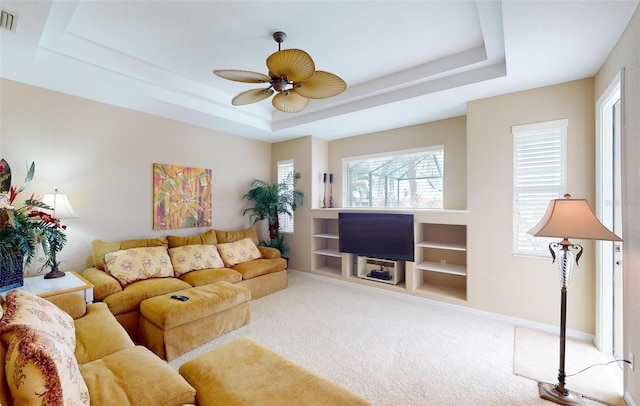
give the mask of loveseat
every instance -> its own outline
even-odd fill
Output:
[[[145,347],[135,345],[104,303],[86,304],[82,296],[74,294],[53,297],[46,300],[20,290],[14,290],[7,293],[6,303],[0,309],[0,335],[1,339],[0,352],[3,368],[0,368],[0,404],[5,406],[59,404],[74,406],[78,405],[125,406],[153,405],[178,406],[195,403],[196,391],[175,370]]]
[[[94,301],[104,302],[136,343],[139,337],[140,303],[149,298],[203,285],[224,281],[248,288],[251,292],[251,298],[255,299],[285,288],[287,284],[287,263],[278,250],[260,245],[255,229],[251,227],[244,230],[225,231],[212,229],[204,233],[188,237],[170,236],[163,238],[141,239],[113,242],[94,240],[92,244],[92,253],[87,262],[88,267],[81,274],[94,285]],[[136,270],[146,266],[131,264],[132,258],[146,255],[148,251],[157,258],[148,260],[160,262],[168,266],[162,271]]]

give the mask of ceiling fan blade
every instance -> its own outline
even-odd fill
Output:
[[[294,84],[296,92],[305,97],[315,99],[329,98],[337,95],[343,92],[347,88],[347,84],[339,77],[331,73],[323,71],[316,71],[315,75],[308,80],[303,82],[298,82]]]
[[[283,93],[279,93],[274,97],[272,101],[272,105],[277,109],[283,112],[289,113],[293,113],[298,112],[302,110],[306,107],[310,100],[298,94],[295,90],[291,89],[286,91]]]
[[[236,106],[249,104],[257,102],[266,99],[274,93],[274,89],[268,88],[266,89],[254,89],[247,91],[241,93],[232,99],[232,105]]]
[[[250,83],[268,83],[272,80],[270,77],[261,73],[249,71],[237,70],[214,70],[213,73],[222,78],[239,82]]]
[[[267,66],[272,75],[279,78],[286,77],[292,82],[303,82],[311,78],[315,72],[315,65],[311,57],[304,51],[297,49],[288,49],[276,52],[269,56],[266,61]]]

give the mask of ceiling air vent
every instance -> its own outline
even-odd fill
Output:
[[[14,32],[16,31],[17,19],[17,15],[2,9],[0,12],[0,28],[8,30]]]

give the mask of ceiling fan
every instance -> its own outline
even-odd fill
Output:
[[[332,97],[338,95],[346,89],[347,85],[340,77],[328,72],[315,70],[315,65],[309,54],[302,50],[296,49],[279,50],[286,37],[286,33],[279,31],[272,34],[278,45],[278,51],[269,56],[265,62],[269,70],[268,75],[256,72],[239,70],[214,70],[214,74],[225,79],[247,83],[264,83],[270,85],[266,88],[254,89],[240,93],[232,99],[232,104],[236,106],[254,103],[267,98],[277,91],[272,100],[272,105],[278,110],[289,113],[294,113],[302,110],[308,105],[309,99],[319,99]]]

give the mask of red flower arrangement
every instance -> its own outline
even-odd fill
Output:
[[[35,162],[28,167],[27,175],[23,184],[19,189],[11,185],[11,168],[3,158],[0,162],[0,267],[4,269],[22,269],[20,261],[24,260],[25,265],[29,265],[35,255],[37,247],[41,246],[47,255],[47,260],[43,266],[57,269],[56,255],[66,243],[65,227],[59,220],[43,210],[52,210],[52,208],[45,204],[33,194],[24,201],[24,205],[18,208],[13,205],[19,193],[23,191],[33,178],[35,170]]]

